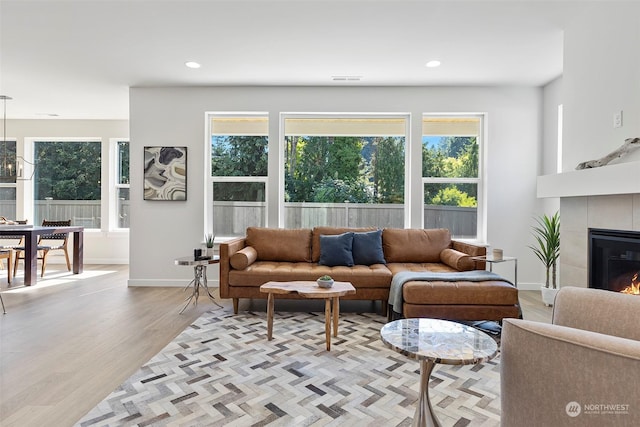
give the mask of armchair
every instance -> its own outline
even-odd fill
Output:
[[[504,319],[501,342],[501,425],[505,427],[516,426],[595,426],[612,425],[625,426],[640,425],[640,404],[638,398],[638,376],[640,372],[640,329],[637,324],[640,311],[640,296],[622,294],[603,290],[572,287],[565,287],[558,292],[554,305],[552,325],[517,319]]]

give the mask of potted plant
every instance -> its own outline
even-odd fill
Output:
[[[214,255],[214,248],[215,234],[211,233],[207,233],[204,237],[205,237],[206,255],[207,256],[212,258]]]
[[[333,285],[334,281],[331,276],[327,275],[324,275],[317,279],[317,283],[319,287],[324,288],[331,288]]]
[[[535,220],[537,224],[533,227],[532,232],[536,241],[536,245],[529,246],[544,265],[546,270],[546,276],[545,285],[541,287],[542,298],[545,305],[552,306],[558,289],[557,284],[557,262],[560,252],[560,222],[559,213],[557,212],[551,217],[545,214]]]

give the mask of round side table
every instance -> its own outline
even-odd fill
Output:
[[[194,270],[194,277],[188,285],[183,289],[185,290],[193,284],[193,290],[190,296],[186,300],[184,307],[180,310],[179,314],[182,314],[188,305],[193,301],[193,306],[197,305],[197,300],[199,296],[200,287],[203,287],[210,300],[219,307],[223,307],[218,303],[210,292],[207,283],[207,266],[211,264],[216,264],[220,262],[220,258],[216,255],[209,259],[197,260],[192,257],[183,257],[175,259],[175,265],[186,266],[193,266]]]
[[[420,360],[420,394],[412,426],[427,427],[437,427],[441,425],[434,412],[429,397],[429,389],[428,384],[431,372],[436,364],[464,365],[481,363],[494,357],[498,351],[497,343],[490,336],[472,327],[449,321],[425,318],[411,318],[398,320],[388,323],[381,328],[381,339],[386,346],[410,358]]]

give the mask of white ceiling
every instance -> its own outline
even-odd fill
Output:
[[[128,88],[132,86],[291,85],[543,85],[562,73],[563,28],[588,5],[589,1],[451,0],[447,1],[361,0],[324,1],[320,0],[275,1],[271,0],[203,0],[161,1],[155,0],[59,1],[0,0],[0,94],[14,97],[7,105],[8,118],[43,118],[52,113],[64,118],[128,119]],[[333,82],[332,75],[363,76],[360,82]],[[185,68],[184,63],[189,60],[200,62],[202,67],[196,70]],[[443,66],[433,69],[424,66],[431,59],[439,59]]]

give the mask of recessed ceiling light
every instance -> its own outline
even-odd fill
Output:
[[[198,63],[193,61],[189,61],[185,63],[185,66],[189,68],[196,69],[201,67],[201,64]]]
[[[432,68],[439,67],[441,64],[442,63],[438,60],[432,60],[424,64],[427,66],[425,67]]]

